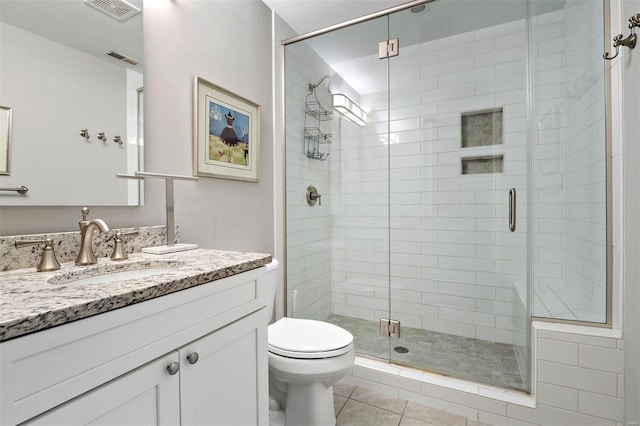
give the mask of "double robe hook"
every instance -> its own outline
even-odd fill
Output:
[[[611,60],[617,57],[619,53],[619,46],[623,46],[632,49],[636,46],[637,36],[635,33],[635,27],[640,27],[640,13],[629,18],[629,23],[628,28],[631,30],[631,34],[625,38],[623,38],[623,34],[619,34],[613,38],[613,46],[615,49],[615,54],[611,57],[609,52],[605,52],[602,57],[607,60]]]

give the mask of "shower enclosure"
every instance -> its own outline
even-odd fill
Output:
[[[523,391],[530,390],[530,328],[532,315],[606,323],[606,166],[603,64],[599,62],[603,45],[602,6],[592,1],[488,1],[438,0],[396,10],[327,32],[285,42],[286,220],[286,288],[288,316],[331,321],[354,334],[357,353],[403,365]],[[572,318],[561,309],[547,310],[543,300],[573,302],[576,286],[584,293],[586,317]],[[346,99],[356,117],[349,118],[332,106]]]

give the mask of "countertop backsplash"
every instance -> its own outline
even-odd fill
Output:
[[[37,240],[47,238],[52,238],[56,257],[60,263],[71,262],[75,261],[80,247],[80,231],[67,232],[10,236],[0,236],[0,271],[7,271],[17,269],[34,268],[38,265],[42,251],[42,244],[17,249],[13,243],[17,240]],[[165,245],[167,236],[166,226],[156,226],[121,228],[113,229],[107,233],[99,232],[94,234],[93,244],[94,252],[97,258],[112,256],[115,239],[115,231],[126,233],[138,231],[140,235],[123,238],[127,253],[140,252],[142,248],[156,246]],[[179,241],[179,231],[176,225],[175,242]]]

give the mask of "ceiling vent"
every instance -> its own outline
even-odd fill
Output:
[[[129,3],[123,0],[85,0],[85,4],[99,10],[104,13],[121,22],[141,12],[141,10]]]
[[[132,58],[110,50],[105,52],[105,55],[107,55],[118,60],[122,61],[134,66],[140,64],[140,61],[136,60]]]

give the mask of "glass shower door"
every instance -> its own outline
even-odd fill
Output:
[[[525,1],[499,2],[502,13],[486,13],[487,2],[462,1],[438,1],[391,14],[389,18],[389,35],[399,40],[399,55],[388,59],[389,77],[388,118],[390,261],[390,316],[401,323],[400,338],[391,338],[390,361],[481,382],[522,390],[529,390],[529,325],[527,278],[528,145],[527,112],[527,29]]]
[[[325,320],[342,326],[354,335],[357,354],[457,377],[525,391],[529,390],[529,338],[530,318],[528,294],[529,225],[528,60],[526,1],[439,0],[285,45],[287,316]],[[356,124],[333,108],[335,95],[343,95],[366,113],[365,123]],[[400,322],[399,338],[383,333],[385,320]],[[390,57],[381,59],[381,44],[394,46]],[[311,185],[320,197],[310,196]]]
[[[387,94],[387,69],[385,61],[378,60],[378,42],[388,39],[387,17],[381,17],[290,44],[285,47],[286,128],[286,182],[287,308],[288,316],[324,320],[340,325],[354,335],[358,354],[389,360],[389,339],[379,334],[379,318],[389,318],[389,278],[387,136],[387,117],[379,111],[386,110]],[[334,96],[338,96],[335,101],[344,103],[346,98],[367,113],[364,126],[352,122],[334,108]],[[307,201],[307,191],[312,184],[321,196],[312,206]],[[312,113],[317,102],[327,113],[323,118]]]

